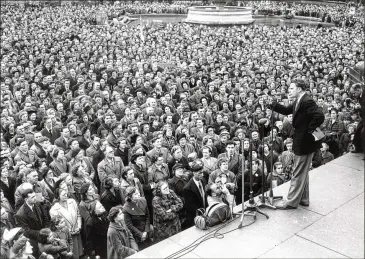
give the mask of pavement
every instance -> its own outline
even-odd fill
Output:
[[[253,224],[237,230],[241,218],[238,217],[218,232],[220,233],[233,231],[222,236],[216,236],[202,243],[193,250],[186,250],[187,254],[180,253],[181,258],[364,258],[364,163],[362,154],[347,154],[311,171],[310,172],[310,207],[301,207],[294,210],[283,210],[261,209],[269,215],[269,220],[257,213],[257,219]],[[208,230],[201,230],[195,227],[190,228],[137,253],[129,258],[166,258],[191,244],[198,239],[222,226],[222,224]],[[274,189],[274,195],[282,195],[285,199],[290,186],[289,182]],[[251,223],[253,218],[246,215],[243,220],[244,225]],[[239,211],[242,206],[238,205],[233,211]],[[177,258],[177,255],[170,258]]]

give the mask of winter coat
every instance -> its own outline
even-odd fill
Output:
[[[178,212],[183,208],[183,203],[181,199],[176,195],[174,191],[170,190],[170,194],[160,196],[156,195],[153,199],[152,203],[153,209],[153,223],[155,231],[155,236],[159,239],[163,239],[171,236],[177,233],[181,230],[181,224],[179,218]],[[167,211],[171,209],[168,213]]]
[[[107,238],[107,259],[122,259],[134,254],[134,251],[139,249],[135,241],[132,234],[126,226],[122,223],[121,225],[115,222],[111,222],[108,229]]]

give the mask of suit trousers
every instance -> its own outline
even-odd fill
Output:
[[[312,160],[314,153],[306,155],[294,155],[294,162],[293,175],[291,181],[286,203],[285,204],[286,206],[297,207],[301,201],[309,203],[309,171]]]

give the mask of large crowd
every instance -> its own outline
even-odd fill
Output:
[[[286,94],[289,84],[301,78],[309,86],[307,91],[323,110],[326,119],[321,128],[327,137],[313,157],[312,167],[316,168],[348,152],[359,151],[357,132],[361,121],[361,97],[363,86],[350,81],[348,71],[364,60],[364,41],[363,20],[359,19],[350,27],[317,28],[256,25],[248,26],[214,27],[177,23],[159,25],[91,26],[89,16],[102,6],[68,5],[23,8],[17,5],[1,7],[1,166],[0,189],[1,211],[1,258],[124,258],[194,225],[196,210],[220,201],[234,207],[250,197],[248,175],[253,172],[252,196],[290,180],[293,166],[292,135],[292,115],[284,116],[271,111],[266,104],[267,96],[273,96],[285,106],[291,103]],[[127,12],[138,13],[145,7],[134,3]],[[249,163],[250,148],[253,162]],[[245,177],[243,194],[242,175]]]

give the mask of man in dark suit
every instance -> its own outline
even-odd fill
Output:
[[[205,187],[206,183],[203,178],[203,170],[204,165],[201,160],[195,160],[191,166],[191,171],[193,172],[193,176],[185,186],[183,190],[183,195],[185,203],[184,205],[186,210],[186,219],[185,223],[186,227],[190,227],[194,225],[194,219],[196,215],[196,211],[201,208],[205,209],[207,206],[205,191]]]
[[[300,205],[305,206],[309,206],[309,187],[308,174],[313,156],[314,152],[321,147],[321,142],[316,140],[311,133],[324,122],[324,115],[322,111],[311,97],[306,93],[307,85],[303,80],[296,80],[290,84],[288,91],[289,98],[296,99],[291,105],[287,106],[281,105],[270,98],[268,101],[271,109],[284,115],[293,114],[293,120],[292,124],[294,129],[293,140],[294,164],[293,174],[287,200],[275,205],[279,209],[291,209],[296,208]]]
[[[67,126],[62,128],[61,136],[55,140],[54,144],[60,148],[66,153],[69,151],[70,137],[70,132]]]
[[[56,139],[60,137],[60,132],[58,128],[59,127],[53,127],[52,124],[52,120],[51,118],[47,118],[45,121],[45,125],[44,129],[41,130],[42,135],[46,137],[50,140],[51,144],[53,145]]]
[[[26,189],[22,195],[25,202],[19,209],[15,216],[16,225],[24,229],[24,236],[30,239],[30,242],[33,247],[33,256],[37,258],[39,257],[40,253],[39,254],[38,243],[39,231],[43,228],[49,227],[49,218],[46,211],[37,203],[36,199],[36,193],[31,189]]]

